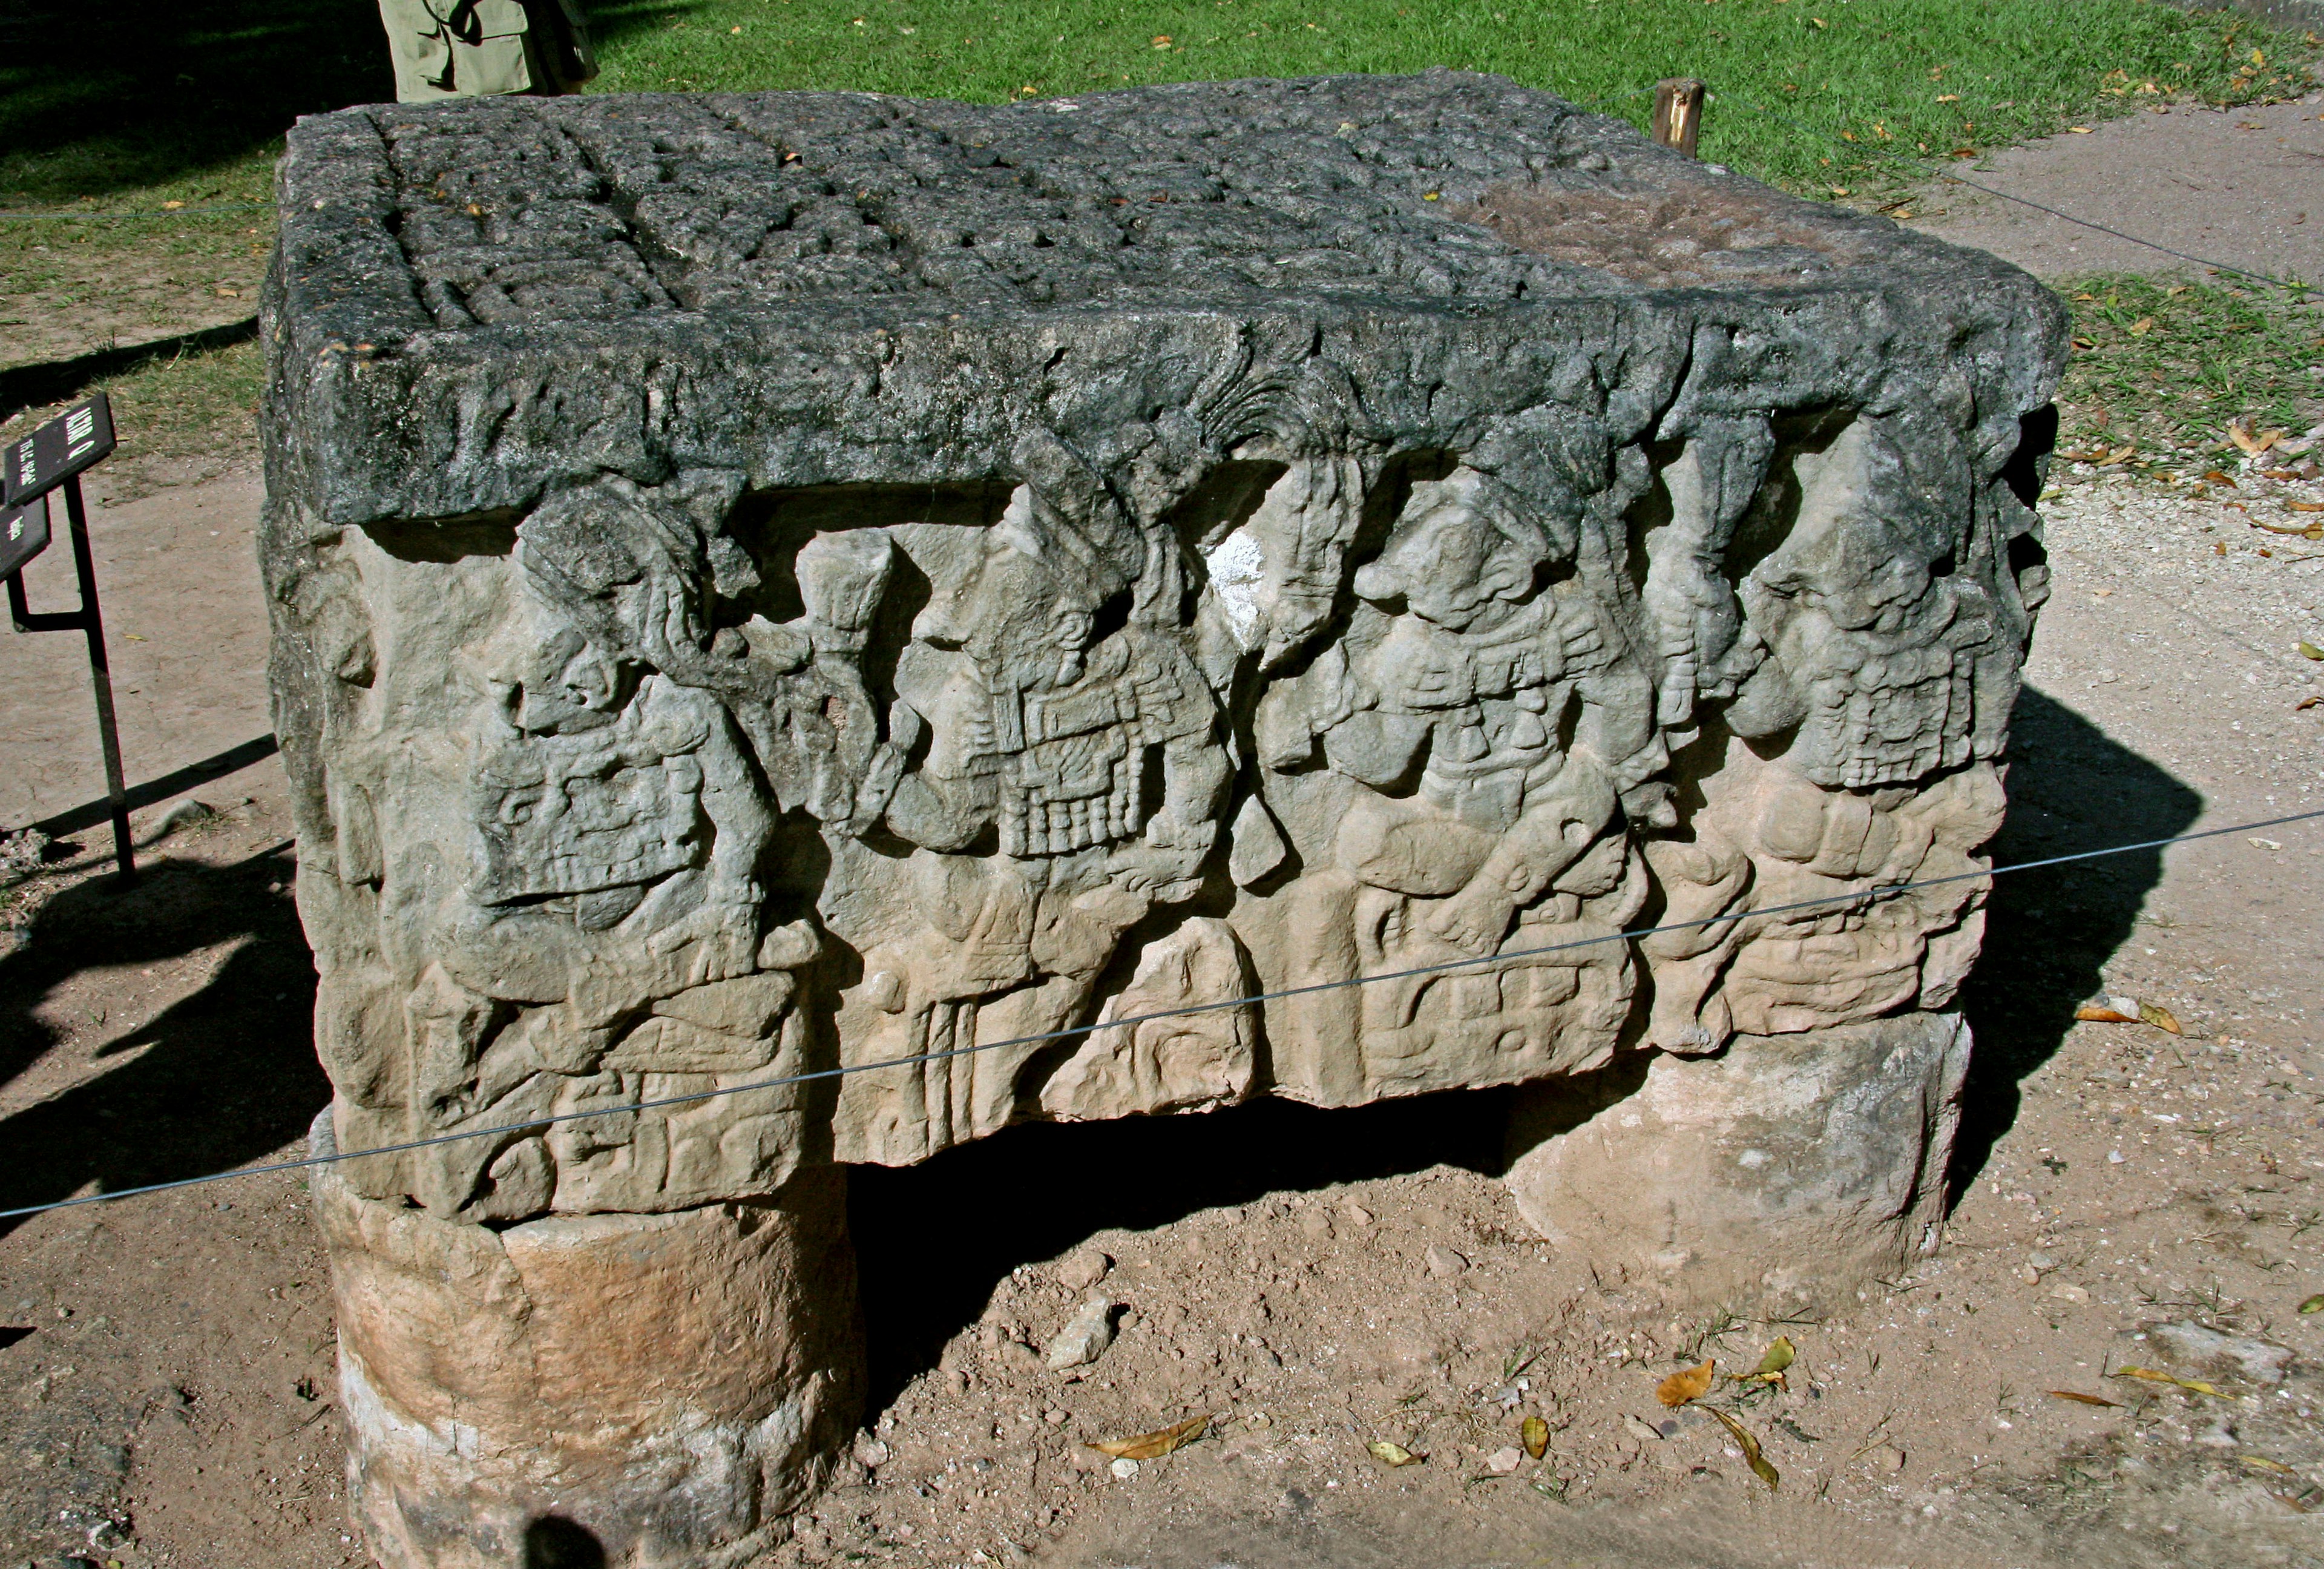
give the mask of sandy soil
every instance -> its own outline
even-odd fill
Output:
[[[2324,835],[2312,823],[2001,881],[1969,1011],[1981,1043],[1955,1215],[1941,1254],[1826,1321],[1770,1324],[1673,1311],[1651,1280],[1610,1279],[1530,1240],[1498,1186],[1499,1102],[1477,1094],[1333,1115],[1268,1104],[1205,1118],[1012,1132],[913,1171],[862,1173],[854,1200],[876,1360],[867,1468],[775,1562],[977,1563],[1024,1553],[1066,1564],[1511,1562],[1554,1551],[1611,1561],[1764,1563],[1812,1540],[1842,1562],[1899,1534],[1969,1562],[2315,1562],[2313,1505],[2324,1501],[2324,1334],[2296,1306],[2324,1284],[2318,974]],[[40,1217],[0,1241],[0,1398],[10,1402],[0,1543],[18,1555],[74,1548],[129,1565],[346,1563],[323,1267],[295,1178],[263,1178]],[[324,1094],[303,1026],[311,976],[289,905],[280,801],[264,793],[168,837],[134,894],[71,872],[43,878],[20,947],[0,962],[0,1129],[9,1204],[211,1169],[287,1149]],[[2056,577],[2019,715],[2004,862],[2302,809],[2324,796],[2316,669],[2292,645],[2319,634],[2324,553],[2251,531],[2240,512],[2111,477],[2065,475],[2049,508]],[[1779,1332],[1800,1348],[1788,1391],[1721,1396],[1784,1478],[1771,1495],[1711,1420],[1656,1405],[1655,1382],[1699,1354],[1746,1370]],[[1079,1380],[1047,1371],[1034,1354],[1090,1289],[1059,1278],[1091,1248],[1113,1260],[1096,1288],[1122,1305],[1120,1341]],[[2153,1334],[2183,1322],[2291,1348],[2282,1382],[2224,1372]],[[1207,1413],[1211,1435],[1123,1479],[1085,1445]],[[2119,992],[2163,1003],[2187,1029],[2070,1022],[2076,1002]],[[1553,1429],[1545,1458],[1492,1472],[1530,1414]],[[2217,1397],[2118,1375],[2126,1362],[2211,1383]],[[1394,1469],[1370,1457],[1374,1438],[1427,1455]]]
[[[1015,1131],[910,1171],[858,1173],[853,1200],[875,1366],[861,1467],[768,1564],[1148,1565],[1467,1564],[2324,1564],[2324,1317],[2297,1311],[2324,1283],[2323,826],[2314,822],[2002,879],[1968,1007],[1979,1042],[1950,1224],[1939,1254],[1831,1317],[1773,1324],[1674,1307],[1651,1279],[1610,1278],[1532,1240],[1498,1187],[1501,1101],[1480,1093],[1332,1114],[1272,1103],[1202,1118]],[[285,1156],[326,1095],[306,1025],[313,974],[287,895],[289,831],[275,761],[201,771],[265,731],[245,476],[155,498],[152,537],[100,520],[97,539],[125,688],[124,722],[143,833],[188,792],[218,810],[154,838],[135,891],[103,880],[98,835],[65,829],[44,871],[0,891],[0,1208]],[[0,1223],[0,1562],[306,1569],[361,1562],[346,1527],[325,1267],[297,1177],[272,1176]],[[2197,496],[2112,475],[2062,472],[2047,507],[2055,581],[2016,721],[2005,863],[2324,806],[2324,682],[2295,642],[2324,643],[2324,548],[2250,527],[2324,486],[2245,471]],[[88,704],[72,639],[15,644],[0,693],[0,752],[38,763],[0,772],[0,822],[72,821],[97,776],[73,717]],[[1781,1475],[1772,1492],[1714,1418],[1656,1403],[1655,1383],[1701,1357],[1744,1372],[1778,1334],[1797,1344],[1786,1391],[1721,1382],[1714,1395]],[[1119,1304],[1120,1339],[1078,1378],[1047,1371],[1036,1352],[1093,1290]],[[1204,1439],[1124,1474],[1088,1446],[1208,1415]],[[2078,1002],[2127,992],[2170,1009],[2185,1030],[2072,1021]],[[2257,1343],[2222,1362],[2176,1324]],[[1521,1448],[1526,1417],[1550,1429],[1538,1463]],[[2129,1365],[2196,1381],[2217,1394],[2123,1373]],[[1375,1440],[1425,1457],[1389,1467]]]

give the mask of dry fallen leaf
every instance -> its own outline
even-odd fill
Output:
[[[1780,1473],[1773,1464],[1766,1460],[1757,1441],[1733,1418],[1724,1412],[1713,1407],[1704,1407],[1728,1429],[1743,1453],[1748,1465],[1773,1491],[1779,1488]]]
[[[2107,453],[2100,461],[2105,464],[2117,464],[2126,460],[2135,453],[2136,449],[2135,442],[2118,447]]]
[[[1205,1414],[1193,1417],[1167,1428],[1125,1440],[1090,1443],[1087,1446],[1111,1457],[1141,1461],[1161,1457],[1201,1438],[1206,1430],[1209,1416]]]
[[[2153,318],[2144,318],[2131,325],[2126,330],[2132,337],[2143,337],[2152,330],[2153,324]]]
[[[2227,429],[2227,433],[2235,445],[2248,455],[2256,456],[2265,451],[2282,438],[2287,432],[2278,429],[2255,434],[2238,421],[2231,421]]]
[[[1734,1382],[1758,1382],[1773,1384],[1788,1391],[1785,1371],[1795,1361],[1796,1348],[1788,1336],[1778,1336],[1769,1346],[1761,1361],[1749,1374],[1734,1375]]]
[[[2255,1454],[2246,1454],[2238,1457],[2239,1463],[2254,1469],[2285,1475],[2296,1474],[2292,1467],[2275,1460]]]
[[[2099,1407],[2119,1408],[2119,1403],[2097,1396],[2076,1391],[2061,1389],[2052,1389],[2044,1392],[2054,1398]]]
[[[2312,660],[2324,660],[2324,649],[2320,649],[2316,645],[2302,640],[2297,643],[2297,651],[2304,657]]]
[[[1657,1398],[1667,1407],[1677,1408],[1699,1398],[1710,1389],[1714,1380],[1715,1359],[1706,1361],[1698,1366],[1674,1373],[1662,1380],[1656,1389]]]
[[[2190,1391],[2223,1398],[2215,1387],[2204,1381],[2182,1379],[2156,1370],[2126,1366],[2108,1376],[2132,1378],[2146,1381],[2172,1385]]]
[[[2324,512],[2324,503],[2315,503],[2294,500],[2285,502],[2287,510],[2301,512]]]
[[[2236,488],[2236,483],[2233,478],[2220,470],[2213,469],[2205,472],[2200,477],[2205,482],[2222,485],[2231,488]]]
[[[1367,1444],[1368,1451],[1376,1458],[1390,1467],[1399,1467],[1417,1463],[1425,1459],[1425,1454],[1413,1452],[1400,1445],[1383,1440],[1373,1440]]]
[[[2251,526],[2271,533],[2312,540],[2324,538],[2324,522],[2303,525],[2281,525],[2269,523],[2255,518],[2247,517],[2246,521]]]
[[[1526,1452],[1532,1459],[1540,1460],[1545,1454],[1548,1444],[1549,1430],[1545,1420],[1537,1416],[1529,1416],[1521,1423],[1520,1435]]]
[[[2294,706],[2296,712],[2317,706],[2320,704],[2324,704],[2324,697],[2311,696],[2302,699]]]
[[[2167,1009],[2126,996],[2109,996],[2077,1008],[2074,1017],[2080,1021],[2125,1023],[2144,1022],[2175,1035],[2184,1034],[2182,1025]]]

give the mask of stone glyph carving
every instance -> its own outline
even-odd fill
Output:
[[[334,1237],[350,1324],[384,1322],[366,1280],[467,1249],[433,1323],[484,1322],[533,1238],[741,1258],[771,1204],[793,1263],[821,1249],[833,1165],[916,1162],[1016,1122],[1203,1111],[1270,1094],[1330,1105],[1485,1084],[1548,1085],[1512,1181],[1545,1230],[1586,1237],[1628,1169],[1648,1202],[1658,1157],[1555,1112],[1563,1084],[1653,1062],[1642,1094],[1797,1047],[1799,1084],[1840,1085],[1871,1059],[1938,1112],[1863,1124],[1866,1172],[1797,1191],[1857,1216],[1866,1258],[1919,1223],[1964,1045],[1942,1014],[1978,946],[1979,881],[1870,898],[1885,883],[1970,872],[1998,817],[2006,719],[2044,577],[2033,512],[2062,318],[2030,279],[1877,220],[1793,202],[1506,82],[1449,76],[1183,87],[1003,109],[821,95],[483,103],[353,111],[301,123],[282,171],[285,230],[267,305],[273,685],[300,818],[300,901],[320,969],[317,1043],[337,1091],[328,1136],[346,1150],[483,1131],[337,1168]],[[508,1563],[507,1530],[421,1528],[409,1476],[506,1523],[547,1496],[521,1466],[446,1472],[428,1416],[475,1380],[413,1371],[409,1336],[351,1353],[373,1548],[399,1564]],[[740,1434],[818,1390],[795,1454],[722,1466],[685,1541],[743,1541],[797,1492],[856,1380],[844,1332],[798,1332],[782,1379],[683,1418]],[[671,1551],[623,1499],[672,1481],[641,1418],[592,1509],[616,1562]],[[1738,1201],[1733,1215],[1672,1207],[1671,1233],[1791,1212]],[[1720,1127],[1761,1115],[1738,1090]]]

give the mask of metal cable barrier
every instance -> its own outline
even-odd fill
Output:
[[[1094,1032],[1378,983],[1473,970],[1572,950],[1809,910],[1859,908],[1916,891],[2163,847],[2323,818],[2324,808],[2277,817],[1911,881],[1875,884],[1847,893],[1575,939],[1551,945],[1293,987],[876,1062],[835,1066],[681,1094],[581,1110],[360,1149],[238,1168],[3,1210],[0,1219],[27,1217],[70,1207],[242,1178],[407,1152],[473,1139],[500,1137],[567,1122],[702,1103],[734,1094],[886,1070],[1014,1047],[1032,1046],[1084,1037]]]

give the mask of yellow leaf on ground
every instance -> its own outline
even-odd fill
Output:
[[[1126,1440],[1093,1442],[1087,1446],[1113,1457],[1141,1461],[1161,1457],[1201,1438],[1206,1430],[1209,1416],[1205,1413],[1167,1428]]]
[[[1667,1407],[1677,1408],[1699,1398],[1710,1389],[1713,1382],[1716,1363],[1715,1360],[1707,1360],[1699,1366],[1669,1375],[1656,1388],[1657,1398]]]
[[[1368,1444],[1367,1448],[1373,1457],[1392,1467],[1399,1467],[1417,1463],[1425,1458],[1425,1454],[1415,1453],[1400,1445],[1383,1440],[1373,1440]]]
[[[2310,1315],[2319,1312],[2324,1312],[2324,1293],[2319,1293],[2304,1299],[2299,1306],[2297,1311],[2302,1315]]]
[[[2275,1460],[2255,1454],[2246,1454],[2238,1457],[2240,1463],[2254,1469],[2285,1475],[2296,1474],[2292,1467]]]
[[[2312,660],[2324,660],[2324,648],[2319,648],[2316,645],[2302,640],[2297,644],[2297,651],[2304,657]]]
[[[2126,1366],[2109,1376],[2137,1379],[2146,1381],[2172,1385],[2186,1390],[2217,1398],[2223,1398],[2215,1387],[2204,1381],[2182,1379],[2156,1370]]]
[[[2143,337],[2152,330],[2154,324],[2152,317],[2144,318],[2131,325],[2126,330],[2134,337]]]
[[[1527,1454],[1536,1461],[1543,1458],[1548,1445],[1549,1431],[1546,1422],[1537,1416],[1528,1416],[1520,1426],[1521,1441]]]
[[[2174,1035],[2183,1035],[2182,1025],[2170,1011],[2156,1004],[2140,1002],[2137,1014],[2141,1020]]]
[[[1788,1336],[1778,1336],[1770,1345],[1760,1362],[1749,1374],[1733,1375],[1733,1381],[1770,1383],[1789,1390],[1784,1371],[1795,1361],[1796,1348]]]
[[[1714,1407],[1704,1407],[1725,1426],[1736,1441],[1752,1472],[1774,1491],[1779,1488],[1780,1473],[1773,1464],[1766,1460],[1756,1439],[1728,1414]]]
[[[2119,1408],[2119,1403],[2097,1396],[2076,1391],[2061,1389],[2052,1389],[2044,1392],[2054,1398],[2099,1407]]]

